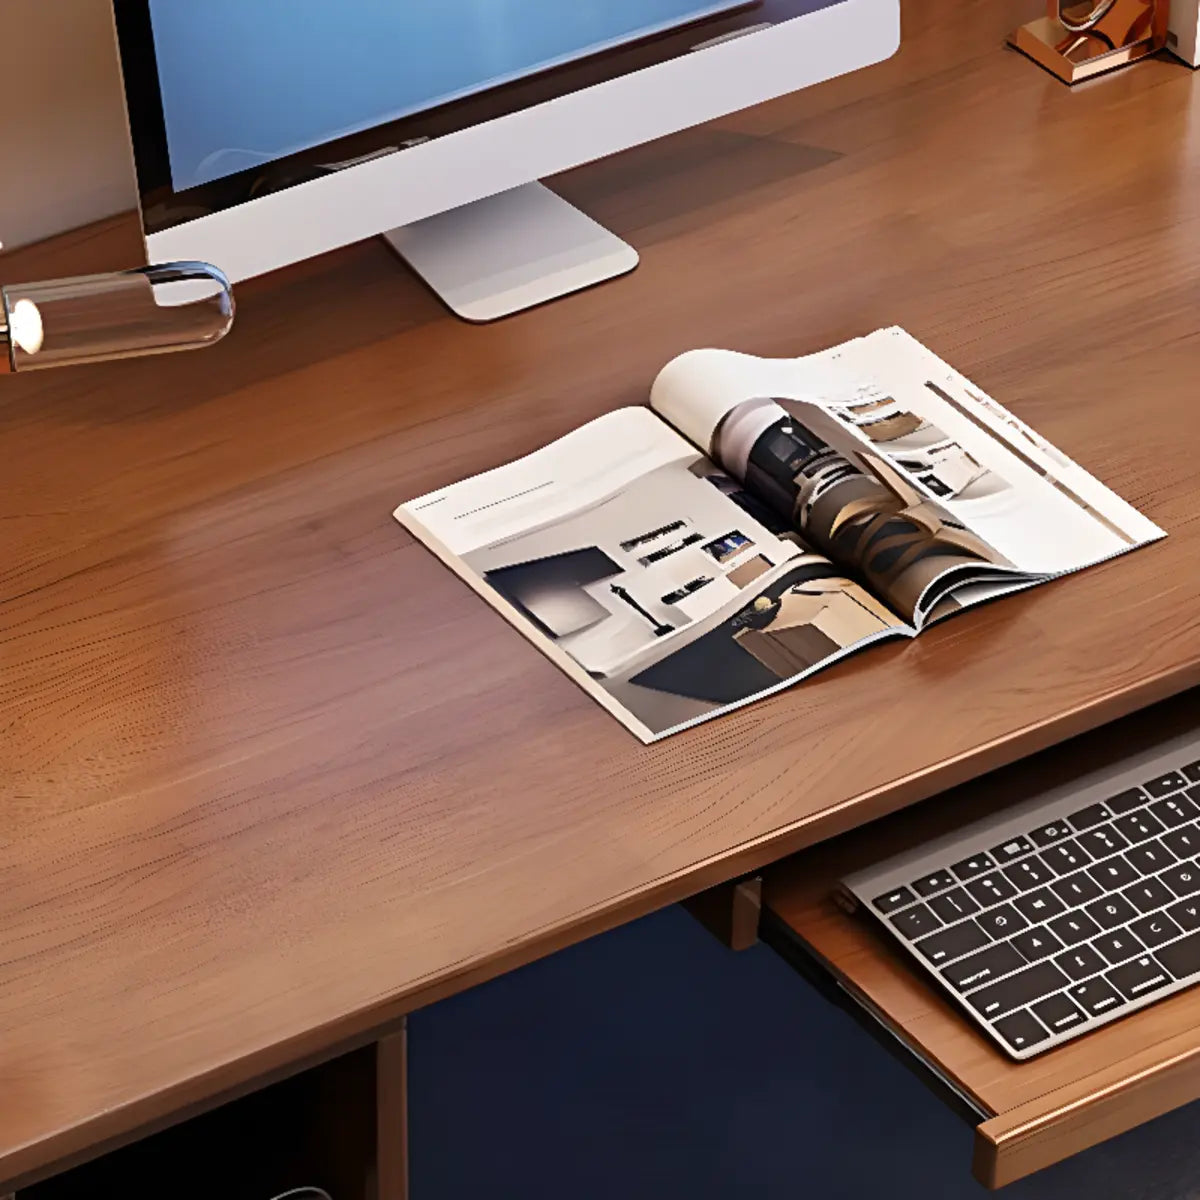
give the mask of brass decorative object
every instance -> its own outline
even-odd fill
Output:
[[[1048,14],[1018,28],[1010,37],[1010,43],[1067,83],[1073,83],[1127,64],[1153,53],[1166,46],[1169,0],[1048,0]]]

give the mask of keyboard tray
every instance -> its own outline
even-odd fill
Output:
[[[844,997],[976,1124],[973,1172],[984,1185],[998,1188],[1200,1097],[1200,985],[1021,1064],[1007,1057],[931,986],[865,914],[849,915],[836,904],[833,891],[841,878],[991,813],[1039,789],[1200,726],[1200,696],[1190,693],[941,795],[919,806],[793,856],[764,872],[761,936],[795,966]]]

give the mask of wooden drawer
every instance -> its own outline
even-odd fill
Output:
[[[1134,752],[1176,732],[1200,726],[1200,703],[1189,695],[1056,748],[902,813],[796,855],[763,873],[761,937],[830,995],[850,1007],[976,1125],[974,1173],[988,1187],[1002,1186],[1200,1097],[1200,987],[1186,991],[1023,1064],[1006,1058],[893,948],[865,914],[848,915],[833,899],[837,881],[848,874],[1028,796],[1034,786],[1052,786],[1085,768]]]

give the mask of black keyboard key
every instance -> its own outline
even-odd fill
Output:
[[[1127,851],[1124,856],[1142,875],[1153,875],[1175,862],[1176,858],[1159,839],[1155,838],[1139,846],[1134,847]]]
[[[879,912],[886,915],[915,901],[916,897],[907,887],[900,887],[875,898],[872,903]]]
[[[1169,828],[1176,828],[1196,819],[1200,811],[1200,807],[1185,795],[1180,794],[1157,801],[1149,806],[1148,811]]]
[[[977,913],[981,907],[963,888],[955,888],[950,891],[929,899],[928,904],[938,917],[948,925]]]
[[[1017,890],[1000,872],[993,872],[970,881],[965,885],[969,893],[982,905],[986,907],[1009,900],[1017,894]]]
[[[1038,858],[1033,857],[1003,869],[1004,876],[1020,891],[1026,892],[1049,882],[1055,878],[1055,873]]]
[[[1113,891],[1137,881],[1140,877],[1139,872],[1121,856],[1089,867],[1088,872],[1105,891]]]
[[[1058,875],[1068,874],[1083,867],[1091,861],[1090,855],[1073,839],[1051,847],[1042,852],[1041,857]]]
[[[915,943],[915,948],[933,964],[938,965],[952,961],[989,945],[991,939],[972,921],[965,921],[953,927],[928,936]]]
[[[941,922],[925,904],[919,904],[895,915],[890,918],[892,924],[907,940],[915,940],[942,927]]]
[[[1149,913],[1166,906],[1176,899],[1169,889],[1157,879],[1146,879],[1125,889],[1121,894],[1143,913]]]
[[[1193,863],[1189,862],[1180,864],[1163,872],[1159,878],[1164,883],[1180,898],[1185,898],[1200,893],[1200,869]]]
[[[1099,925],[1081,910],[1065,914],[1049,922],[1048,926],[1066,945],[1071,946],[1090,939],[1101,932]]]
[[[1165,947],[1158,951],[1157,956],[1160,962],[1176,979],[1184,979],[1200,972],[1200,934],[1192,934],[1169,946]]]
[[[951,870],[961,880],[966,881],[994,868],[996,864],[986,852],[981,852],[952,865]]]
[[[1105,969],[1108,964],[1091,946],[1083,945],[1068,950],[1057,956],[1053,961],[1073,980],[1083,980]]]
[[[1093,804],[1070,815],[1067,819],[1070,824],[1077,832],[1089,829],[1108,821],[1114,814],[1103,804]]]
[[[1030,962],[1035,962],[1050,956],[1063,948],[1063,943],[1047,929],[1040,927],[1035,927],[1019,934],[1014,937],[1011,944]]]
[[[1200,928],[1200,901],[1194,900],[1188,900],[1175,905],[1166,910],[1167,914],[1187,933]]]
[[[1083,1023],[1086,1019],[1082,1011],[1065,995],[1057,994],[1031,1006],[1038,1019],[1050,1029],[1052,1033],[1057,1034]]]
[[[1069,988],[1067,993],[1075,1003],[1082,1007],[1090,1017],[1098,1017],[1119,1006],[1124,1002],[1118,993],[1108,982],[1101,978],[1096,978]]]
[[[1116,818],[1113,822],[1114,827],[1132,843],[1139,843],[1165,831],[1165,826],[1146,810],[1140,810]]]
[[[1169,985],[1173,981],[1170,974],[1151,957],[1144,956],[1131,962],[1112,969],[1106,973],[1105,978],[1111,984],[1128,1000],[1135,1000]]]
[[[1173,830],[1163,835],[1159,840],[1173,853],[1181,859],[1194,857],[1200,854],[1200,831],[1195,824],[1190,824],[1184,827]]]
[[[1068,908],[1085,904],[1101,896],[1103,891],[1085,871],[1079,871],[1073,875],[1055,881],[1050,887]]]
[[[1042,922],[1065,911],[1066,907],[1060,899],[1046,887],[1016,898],[1012,903],[1020,912],[1032,922]]]
[[[1012,905],[1006,903],[980,914],[977,918],[977,922],[993,939],[1000,940],[1027,928],[1030,923]]]
[[[1121,895],[1107,895],[1088,904],[1084,910],[1105,930],[1111,930],[1124,925],[1138,916],[1138,912],[1130,902]]]
[[[1142,789],[1134,787],[1109,798],[1106,803],[1115,814],[1124,814],[1142,806],[1148,801],[1149,797]]]
[[[956,885],[957,880],[947,871],[937,871],[913,882],[913,887],[920,896],[927,897],[937,892],[943,891]]]
[[[1142,953],[1145,948],[1141,942],[1127,930],[1120,930],[1104,934],[1094,940],[1092,944],[1106,959],[1110,964],[1117,965]]]
[[[1026,961],[1015,949],[1006,943],[998,943],[942,968],[941,973],[953,987],[960,992],[968,991],[992,982],[1024,966]]]
[[[1021,1051],[1048,1039],[1049,1035],[1039,1022],[1026,1010],[1020,1010],[994,1022],[993,1026],[1007,1044],[1015,1050]]]
[[[1043,961],[976,991],[967,997],[967,1001],[975,1010],[988,1019],[1000,1017],[1018,1008],[1025,1007],[1065,986],[1070,981],[1052,962]]]
[[[1034,851],[1034,845],[1029,839],[1023,836],[1019,836],[1010,839],[1001,845],[993,848],[990,852],[994,860],[1001,865],[1011,862]]]
[[[1110,823],[1081,834],[1077,839],[1080,845],[1095,858],[1102,859],[1118,852],[1129,845],[1128,841],[1114,829]]]
[[[1196,783],[1200,782],[1200,759],[1180,768],[1182,774],[1192,783]]]
[[[1172,771],[1143,783],[1144,790],[1153,798],[1159,798],[1187,787],[1187,781],[1180,771]]]
[[[1071,835],[1071,830],[1065,821],[1061,822],[1055,821],[1040,827],[1031,832],[1030,837],[1037,846],[1042,847],[1048,846],[1063,840]]]
[[[1166,913],[1154,913],[1132,923],[1129,928],[1131,932],[1152,949],[1176,938],[1183,932]]]

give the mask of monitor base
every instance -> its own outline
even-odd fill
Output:
[[[540,183],[533,182],[384,233],[384,238],[455,314],[470,322],[492,321],[626,273],[638,266],[638,254],[634,249]]]

